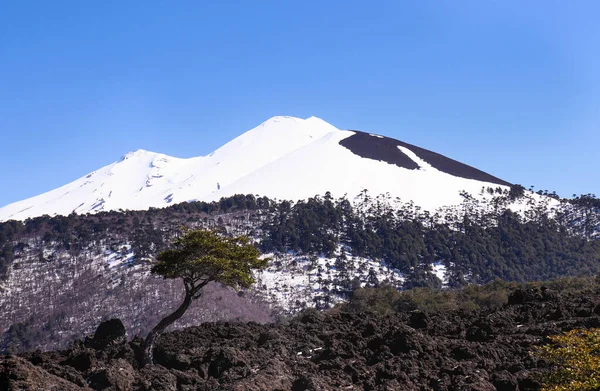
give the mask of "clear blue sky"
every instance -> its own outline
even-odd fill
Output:
[[[600,193],[600,1],[450,1],[430,0],[408,1],[159,1],[4,1],[0,8],[0,206],[48,191],[119,159],[126,152],[140,148],[182,157],[203,155],[274,115],[317,116],[341,128],[357,129],[383,134],[439,152],[515,183],[556,191],[565,196],[575,193]]]

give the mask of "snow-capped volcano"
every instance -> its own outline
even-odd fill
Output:
[[[180,202],[196,200],[210,201],[237,194],[255,194],[272,198],[295,200],[303,199],[329,191],[335,196],[347,195],[352,198],[366,188],[373,195],[387,193],[406,202],[411,201],[425,209],[433,210],[438,207],[457,204],[462,200],[459,193],[464,190],[476,195],[483,187],[505,187],[511,184],[474,168],[432,152],[391,138],[355,131],[340,130],[318,118],[274,117],[231,141],[207,156],[183,159],[143,150],[128,153],[119,160],[55,190],[0,208],[0,220],[21,219],[43,215],[67,215],[73,212],[80,214],[122,209],[136,210],[167,206]]]

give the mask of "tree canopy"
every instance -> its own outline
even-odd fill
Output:
[[[182,278],[187,293],[197,294],[198,290],[209,282],[214,281],[235,288],[248,288],[255,282],[252,274],[252,270],[266,267],[268,260],[259,258],[261,252],[250,244],[250,239],[244,236],[236,237],[225,237],[213,230],[191,230],[175,240],[172,246],[159,254],[151,272],[166,278]]]

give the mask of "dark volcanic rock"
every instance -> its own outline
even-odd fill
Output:
[[[497,391],[518,391],[518,381],[516,377],[507,371],[500,371],[493,375],[492,380],[493,385],[495,386]]]
[[[89,387],[81,387],[66,380],[50,373],[39,367],[19,357],[6,357],[0,361],[0,390],[15,391],[47,391],[51,390],[62,391],[89,390]]]
[[[542,300],[543,297],[540,291],[536,289],[518,289],[509,295],[508,300],[508,305],[517,305],[522,304],[531,303]]]
[[[439,154],[401,141],[386,137],[353,130],[355,134],[340,141],[340,145],[348,149],[357,155],[362,157],[386,162],[404,168],[412,170],[421,168],[417,163],[399,149],[398,146],[404,147],[438,170],[454,176],[508,186],[511,186],[511,184],[475,168],[462,163]]]
[[[540,389],[538,375],[546,370],[545,363],[531,354],[537,345],[547,342],[547,336],[580,327],[598,327],[600,318],[592,311],[595,297],[559,297],[547,291],[516,291],[511,296],[511,304],[499,309],[476,312],[404,313],[385,315],[370,313],[355,314],[340,312],[327,314],[309,311],[284,324],[264,325],[253,323],[209,323],[163,335],[158,339],[155,354],[156,365],[140,368],[138,362],[139,340],[126,343],[118,320],[102,324],[94,337],[76,343],[67,351],[24,354],[20,357],[8,356],[0,359],[0,389],[5,390],[202,390],[248,390],[252,391],[269,390],[413,390],[532,391]]]
[[[133,385],[136,379],[136,372],[130,363],[122,359],[111,362],[107,367],[97,369],[91,372],[88,378],[88,382],[93,389],[121,391],[129,390],[133,390]]]
[[[141,369],[138,374],[139,379],[136,385],[136,389],[140,391],[178,391],[177,382],[177,378],[175,374],[163,367],[158,365],[150,365]]]
[[[99,350],[103,349],[112,344],[121,344],[126,342],[126,330],[120,319],[111,319],[101,323],[96,330],[92,339],[87,338],[86,345]]]

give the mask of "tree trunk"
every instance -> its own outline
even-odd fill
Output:
[[[172,313],[164,318],[150,331],[145,340],[143,346],[143,357],[142,366],[153,364],[153,352],[155,341],[164,331],[164,330],[182,316],[186,311],[190,305],[193,299],[193,294],[188,292],[187,291],[183,303]]]

